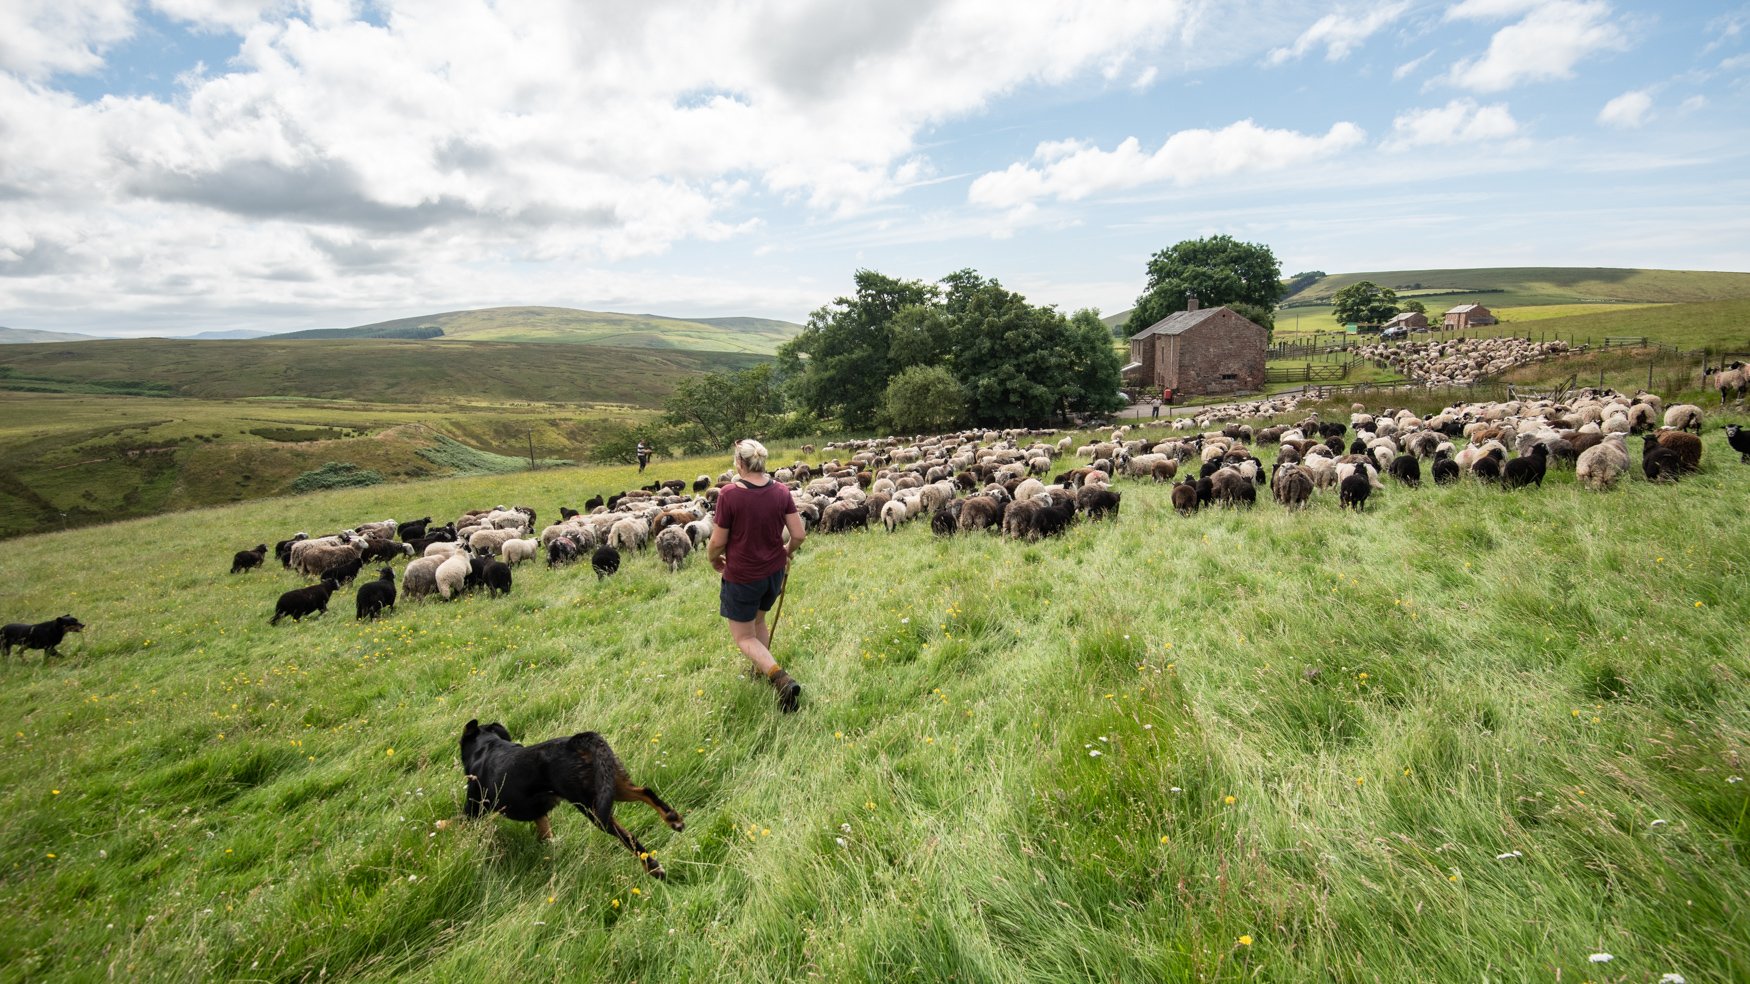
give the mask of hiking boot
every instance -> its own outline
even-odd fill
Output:
[[[792,713],[797,710],[801,686],[782,670],[778,670],[769,679],[777,692],[779,707],[783,713]]]

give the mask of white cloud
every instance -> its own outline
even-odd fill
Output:
[[[1393,73],[1393,81],[1399,81],[1413,73],[1432,57],[1436,52],[1431,50],[1421,56],[1398,66]]]
[[[8,0],[0,5],[0,70],[36,80],[58,72],[88,73],[102,66],[102,50],[132,34],[134,21],[129,0]]]
[[[216,27],[239,31],[255,25],[271,14],[287,12],[306,5],[295,0],[150,0],[151,6],[161,13],[173,19],[209,28]]]
[[[1352,122],[1338,122],[1323,136],[1262,127],[1244,119],[1219,130],[1194,129],[1175,132],[1153,153],[1145,153],[1136,137],[1129,137],[1111,151],[1065,141],[1039,145],[1032,165],[1017,162],[1005,170],[986,173],[973,181],[967,197],[971,204],[997,208],[1027,208],[1046,198],[1073,202],[1097,194],[1159,183],[1172,183],[1182,186],[1245,172],[1275,171],[1327,157],[1358,145],[1364,140],[1364,132]]]
[[[1479,105],[1472,99],[1453,99],[1443,107],[1412,110],[1397,116],[1393,122],[1393,135],[1382,144],[1387,149],[1395,150],[1426,146],[1471,145],[1508,138],[1518,133],[1519,127],[1505,104]]]
[[[1708,101],[1706,97],[1697,93],[1685,99],[1679,106],[1679,112],[1683,114],[1688,114],[1699,111],[1708,105]]]
[[[1375,33],[1399,18],[1409,7],[1409,0],[1399,0],[1360,13],[1340,12],[1327,15],[1315,22],[1290,45],[1273,49],[1267,57],[1268,64],[1279,65],[1300,58],[1322,45],[1328,61],[1341,61]]]
[[[1599,123],[1623,129],[1638,128],[1646,122],[1653,105],[1653,98],[1647,90],[1632,90],[1610,100],[1603,106],[1597,117]]]
[[[1518,16],[1543,4],[1548,0],[1463,0],[1447,9],[1444,16],[1446,20],[1497,20]]]
[[[1611,8],[1602,0],[1547,0],[1534,6],[1522,19],[1495,32],[1484,55],[1456,63],[1445,78],[1451,84],[1478,92],[1500,92],[1527,81],[1571,78],[1576,63],[1594,53],[1627,49],[1628,39],[1624,31],[1609,19]],[[1476,6],[1503,10],[1516,9],[1510,4],[1489,0]],[[1470,0],[1460,8],[1473,5]]]

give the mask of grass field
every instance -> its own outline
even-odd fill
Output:
[[[353,339],[275,341],[270,339],[240,341],[116,340],[53,344],[0,346],[0,390],[171,395],[220,400],[267,397],[394,403],[517,402],[609,403],[659,407],[679,379],[702,371],[745,368],[765,359],[744,353],[662,351],[648,348],[572,347],[501,342]]]
[[[336,462],[375,472],[388,481],[526,466],[531,443],[538,462],[576,461],[608,423],[648,420],[652,412],[626,406],[517,403],[380,404],[307,400],[214,400],[0,391],[0,455],[10,465],[0,476],[0,536],[100,522],[285,493],[300,476]]]
[[[1367,272],[1329,275],[1284,301],[1289,305],[1325,301],[1342,288],[1365,279],[1395,290],[1402,296],[1422,299],[1434,311],[1432,297],[1449,298],[1462,295],[1489,308],[1572,303],[1682,303],[1750,297],[1750,273],[1610,268],[1558,267],[1519,267]]]
[[[812,538],[800,556],[776,649],[807,689],[801,713],[780,718],[768,689],[745,678],[715,612],[715,579],[696,558],[674,576],[645,554],[601,584],[585,569],[520,568],[510,598],[409,605],[375,626],[352,621],[350,590],[326,619],[268,628],[274,596],[299,582],[279,569],[228,577],[230,551],[290,533],[518,500],[543,512],[634,483],[630,468],[461,478],[258,502],[11,541],[0,557],[6,619],[74,612],[91,627],[50,666],[36,653],[5,667],[0,965],[9,979],[488,980],[1498,980],[1719,981],[1750,979],[1750,762],[1743,552],[1733,536],[1749,474],[1710,425],[1704,473],[1673,488],[1633,480],[1605,494],[1578,491],[1567,473],[1513,496],[1473,485],[1382,492],[1357,516],[1321,493],[1310,511],[1171,513],[1164,487],[1125,483],[1122,516],[1034,546],[981,537],[937,542],[924,527]],[[663,884],[574,812],[555,815],[553,844],[506,820],[462,823],[456,736],[472,716],[533,740],[593,728],[688,820],[677,835],[642,808],[618,814],[669,869]],[[661,477],[719,470],[715,461],[658,462]]]
[[[1496,307],[1486,299],[1483,304],[1505,323],[1503,330],[1517,329],[1523,333],[1526,324],[1563,319],[1592,314],[1613,314],[1659,308],[1665,305],[1638,303],[1600,303],[1596,304],[1562,303],[1535,305],[1515,305]],[[1335,318],[1329,305],[1287,307],[1278,311],[1275,335],[1276,340],[1292,340],[1297,336],[1312,332],[1328,333],[1343,330],[1344,325]],[[1438,326],[1443,312],[1455,306],[1473,301],[1460,295],[1422,298],[1428,309],[1431,324]],[[1536,324],[1539,329],[1555,327]]]
[[[802,327],[793,323],[759,318],[714,318],[691,320],[650,315],[630,314],[535,306],[491,308],[442,313],[371,324],[342,331],[363,335],[431,325],[441,328],[446,340],[557,343],[702,352],[726,352],[774,356],[779,345],[798,334]]]

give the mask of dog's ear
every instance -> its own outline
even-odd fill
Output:
[[[472,719],[464,726],[463,737],[465,739],[477,735],[480,730],[478,719]]]

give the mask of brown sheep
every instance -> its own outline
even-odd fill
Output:
[[[1689,471],[1699,470],[1702,453],[1702,441],[1698,436],[1680,431],[1660,431],[1657,437],[1658,444],[1676,453],[1684,468]]]

